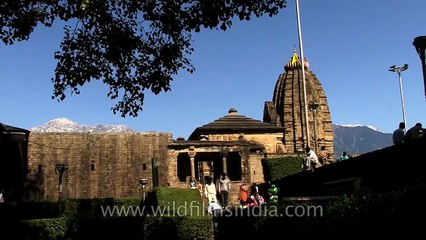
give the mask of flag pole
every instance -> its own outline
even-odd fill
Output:
[[[307,147],[311,147],[310,146],[309,125],[308,112],[306,88],[306,84],[304,64],[304,58],[303,49],[302,36],[300,20],[299,7],[299,1],[295,0],[296,2],[296,8],[297,22],[298,32],[299,44],[301,60],[302,76],[302,81],[304,104],[305,125],[306,127],[306,141]]]

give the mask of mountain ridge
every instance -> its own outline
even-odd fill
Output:
[[[348,126],[350,125],[344,125],[332,124],[334,140],[333,144],[334,146],[334,156],[336,160],[345,150],[349,155],[355,155],[362,154],[370,152],[384,148],[392,145],[392,133],[386,133],[382,132],[376,128],[370,126],[356,125]]]
[[[69,119],[61,117],[51,120],[46,123],[42,125],[31,128],[30,131],[35,132],[92,132],[96,133],[107,132],[134,132],[134,130],[125,125],[116,125],[102,124],[88,125],[80,124]]]

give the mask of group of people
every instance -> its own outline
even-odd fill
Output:
[[[212,177],[207,178],[207,181],[204,188],[204,192],[203,192],[207,199],[209,203],[210,204],[215,203],[214,206],[218,205],[224,208],[228,207],[229,205],[229,193],[231,189],[231,181],[225,172],[224,174],[223,172],[214,184]],[[190,184],[190,188],[200,188],[201,186],[202,185],[198,182],[195,186],[197,187],[194,187],[194,183],[191,183],[196,179],[191,177]],[[220,199],[220,201],[217,200]]]
[[[393,143],[396,145],[401,145],[403,144],[422,137],[423,135],[423,130],[422,125],[421,123],[417,123],[411,128],[405,132],[405,130],[404,130],[406,127],[404,122],[400,122],[399,125],[398,129],[396,129],[393,133],[392,137],[393,139]]]
[[[229,206],[229,195],[231,188],[231,181],[225,172],[223,173],[216,182],[216,184],[214,183],[212,178],[208,178],[204,188],[203,192],[209,204],[208,209],[208,213],[212,214],[216,211],[230,207]],[[259,188],[255,182],[250,187],[246,181],[242,181],[241,185],[239,187],[239,193],[238,197],[240,204],[240,208],[247,208],[257,206],[262,206],[266,205],[266,201],[264,197],[259,193]],[[278,196],[279,188],[274,184],[269,184],[268,193],[269,201],[267,202],[271,205],[278,205]]]
[[[265,204],[265,202],[264,198],[260,195],[258,187],[256,183],[254,183],[251,187],[245,182],[247,181],[243,181],[239,188],[239,194],[240,206],[244,208],[256,206],[260,206],[264,204]]]
[[[265,199],[259,192],[259,188],[256,183],[253,183],[251,187],[245,182],[247,181],[243,181],[239,189],[239,194],[240,206],[243,208],[247,208],[257,206],[262,207],[260,206],[264,206],[268,204],[269,206],[274,205],[278,205],[278,196],[279,188],[274,184],[268,183],[269,187],[267,191],[269,197],[268,202]]]

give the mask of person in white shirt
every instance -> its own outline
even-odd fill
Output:
[[[217,202],[217,198],[216,196],[217,192],[216,187],[211,177],[209,177],[206,185],[205,186],[204,192],[206,197],[207,197],[209,203],[213,202],[211,201]]]
[[[306,154],[306,157],[304,158],[303,165],[303,169],[306,170],[310,170],[312,171],[316,168],[322,166],[318,159],[318,158],[315,152],[308,147],[307,146],[305,150]]]
[[[219,185],[220,183],[219,189],[221,200],[221,204],[224,208],[228,207],[229,194],[231,186],[231,182],[229,178],[226,173],[223,173],[222,176],[223,177],[219,179]]]

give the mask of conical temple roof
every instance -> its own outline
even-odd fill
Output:
[[[231,108],[228,112],[228,114],[212,122],[197,128],[193,132],[187,140],[199,140],[202,135],[213,134],[217,133],[218,134],[230,133],[228,134],[237,133],[272,133],[283,132],[284,128],[283,127],[274,125],[269,123],[265,123],[239,114],[235,108]]]
[[[264,115],[263,121],[280,126],[285,128],[283,142],[287,149],[296,153],[302,148],[308,145],[313,146],[317,149],[321,146],[325,146],[330,152],[333,147],[333,132],[331,122],[331,116],[327,101],[327,97],[319,80],[313,72],[309,68],[309,64],[305,57],[304,62],[304,71],[302,71],[301,59],[297,55],[296,50],[294,50],[293,55],[289,61],[285,63],[284,68],[285,72],[279,75],[274,89],[272,101],[265,102]],[[311,102],[318,106],[314,111],[307,111],[305,107]]]

